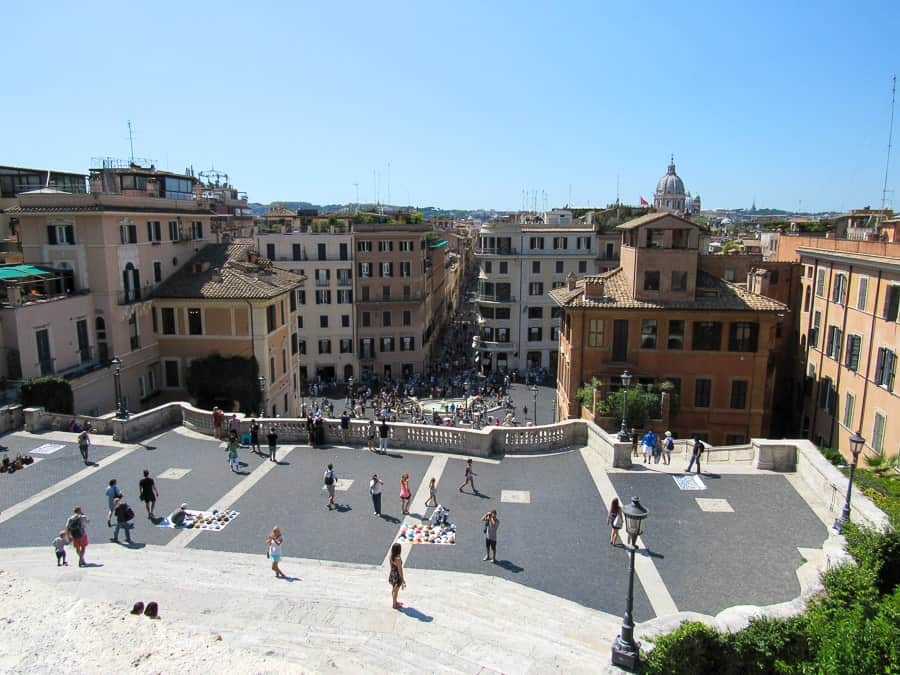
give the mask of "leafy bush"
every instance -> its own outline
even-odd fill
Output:
[[[223,357],[217,353],[205,358],[193,361],[189,367],[186,379],[186,390],[194,397],[197,407],[210,408],[215,404],[229,411],[233,401],[238,400],[241,411],[249,413],[258,411],[261,401],[261,395],[259,387],[259,368],[255,358],[233,357]]]
[[[647,391],[641,387],[633,387],[628,390],[626,412],[628,427],[644,428],[650,419],[658,419],[661,413],[660,408],[660,393],[656,391]],[[617,424],[621,422],[621,418],[623,399],[623,389],[610,393],[597,404],[600,415],[616,417]]]
[[[667,675],[694,675],[698,673],[724,673],[725,660],[723,656],[724,638],[714,629],[700,622],[686,621],[670,633],[660,636],[654,640],[654,649],[646,659],[644,672],[652,674]]]
[[[846,459],[835,449],[828,447],[819,448],[821,454],[834,465],[839,467],[846,465]]]
[[[577,390],[576,396],[581,406],[585,407],[592,410],[592,412],[596,413],[593,409],[593,401],[594,391],[597,386],[599,386],[599,381],[595,376],[590,383],[587,383]]]
[[[847,540],[847,548],[850,553],[858,562],[860,566],[869,568],[875,576],[874,583],[879,593],[886,595],[893,593],[900,585],[900,532],[895,530],[885,533],[879,532],[850,523],[843,529],[843,533]]]
[[[25,383],[21,386],[20,400],[23,406],[27,407],[36,406],[42,406],[46,411],[63,414],[74,414],[74,400],[70,383],[63,378],[56,376],[44,376]]]
[[[730,672],[739,673],[758,673],[762,674],[791,672],[794,665],[809,659],[809,650],[806,633],[807,626],[805,616],[786,619],[760,618],[752,620],[746,629],[725,637],[729,647]]]

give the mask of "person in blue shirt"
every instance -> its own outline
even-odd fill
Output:
[[[652,429],[649,427],[642,440],[643,450],[643,458],[644,463],[649,463],[651,457],[656,451],[658,441]]]

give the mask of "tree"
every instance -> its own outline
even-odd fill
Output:
[[[659,390],[647,390],[640,386],[636,386],[628,389],[626,414],[628,427],[643,428],[650,419],[660,418],[661,413],[660,403],[661,399]],[[621,418],[623,399],[623,389],[609,393],[598,405],[600,416],[611,416],[617,418],[617,424],[621,422]]]
[[[247,413],[259,410],[261,399],[259,384],[259,368],[255,357],[246,358],[237,356],[229,357],[213,354],[211,356],[193,361],[188,370],[186,381],[187,391],[194,397],[196,406],[203,408],[211,408],[214,404],[230,411],[234,401],[239,401],[239,409]]]
[[[49,412],[64,414],[74,414],[74,404],[73,395],[70,383],[63,378],[56,376],[45,376],[27,382],[21,386],[20,400],[24,407],[41,406]]]

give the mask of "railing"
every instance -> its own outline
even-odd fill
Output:
[[[475,249],[475,255],[518,255],[518,249],[514,247],[479,247]]]
[[[378,303],[409,302],[417,302],[425,299],[425,293],[398,297],[393,295],[386,297],[383,296],[374,298],[362,298],[357,300],[358,303],[367,303],[371,304]]]
[[[516,303],[516,299],[514,296],[499,294],[501,295],[480,293],[476,295],[476,300],[482,302],[512,303]]]

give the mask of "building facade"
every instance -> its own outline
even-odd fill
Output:
[[[715,444],[738,444],[767,433],[771,421],[776,355],[783,346],[783,324],[788,306],[703,271],[699,254],[700,230],[694,223],[668,213],[653,213],[618,226],[621,234],[621,265],[612,271],[578,280],[574,276],[549,295],[564,312],[557,383],[559,419],[580,417],[579,388],[597,378],[603,391],[618,388],[625,369],[633,375],[636,384],[651,385],[671,381],[679,401],[678,412],[672,414],[670,430],[680,437],[700,436]]]

